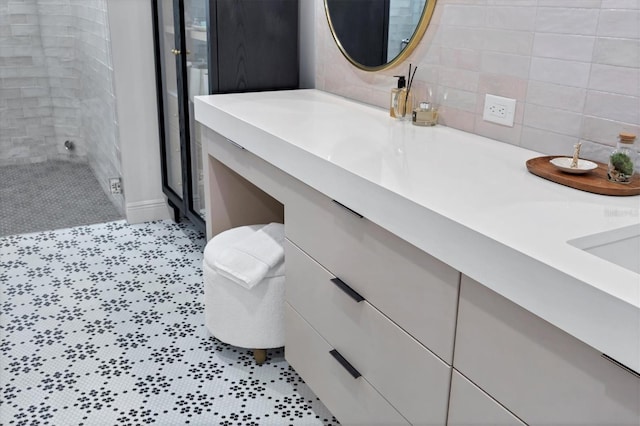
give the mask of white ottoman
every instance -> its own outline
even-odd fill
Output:
[[[254,358],[259,365],[266,360],[266,349],[284,346],[284,286],[285,282],[284,271],[284,260],[272,267],[261,281],[250,289],[245,288],[232,280],[219,274],[214,266],[214,261],[221,251],[236,244],[261,229],[264,225],[254,225],[235,228],[221,233],[210,240],[206,245],[203,262],[205,318],[206,327],[211,334],[221,341],[238,347],[254,349]]]

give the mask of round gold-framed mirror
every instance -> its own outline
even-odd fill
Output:
[[[428,26],[434,11],[436,0],[324,0],[325,13],[333,38],[345,58],[355,66],[366,71],[376,71],[389,68],[402,61],[413,51],[422,38]]]

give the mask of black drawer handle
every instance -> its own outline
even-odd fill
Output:
[[[364,216],[351,209],[343,204],[335,200],[332,200],[334,203],[340,206],[348,211],[353,214],[362,219]]]
[[[226,140],[230,143],[236,147],[240,149],[243,149],[244,151],[245,148],[239,144],[227,138]]]
[[[354,379],[356,379],[362,375],[336,350],[334,349],[329,352],[347,371],[351,374]]]
[[[603,353],[601,356],[608,361],[629,373],[633,375],[637,378],[640,378],[640,373],[639,373],[623,364],[607,355]]]
[[[358,303],[365,300],[366,299],[344,282],[338,278],[332,278],[330,281],[343,291],[345,293]]]

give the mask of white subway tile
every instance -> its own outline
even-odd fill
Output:
[[[533,57],[531,60],[530,80],[534,80],[576,87],[587,87],[590,67],[589,63]]]
[[[42,26],[73,26],[75,23],[75,18],[70,15],[65,15],[58,11],[54,11],[56,12],[41,14],[39,16],[39,24]]]
[[[477,50],[460,48],[452,48],[442,47],[440,50],[439,63],[444,67],[452,67],[475,71],[479,70],[480,66],[481,51]]]
[[[47,87],[25,87],[20,90],[22,97],[27,98],[34,97],[39,98],[37,97],[42,97],[49,96],[49,88]]]
[[[25,135],[32,137],[43,137],[50,136],[55,133],[55,129],[51,126],[30,126],[25,128]]]
[[[617,136],[622,132],[627,132],[640,135],[640,125],[630,125],[632,124],[586,115],[583,118],[583,123],[581,137],[583,139],[611,146],[616,146],[617,140]]]
[[[529,6],[537,6],[537,0],[516,0],[518,1],[510,0],[486,0],[489,6],[520,6],[524,7]]]
[[[42,117],[49,116],[51,113],[51,108],[49,107],[36,107],[34,108],[23,108],[23,116],[26,117]]]
[[[478,94],[484,97],[485,94],[489,94],[516,99],[519,105],[523,103],[525,99],[527,91],[527,79],[495,74],[482,73],[480,77],[478,88]]]
[[[38,12],[36,3],[25,3],[10,2],[8,5],[8,14],[31,14],[36,15]]]
[[[640,96],[640,68],[636,68],[622,67],[598,64],[592,64],[589,88],[600,91],[609,92],[633,96]]]
[[[532,31],[535,27],[536,8],[519,6],[515,7],[499,6],[488,6],[486,15],[487,27],[494,28],[509,29],[523,31]]]
[[[489,29],[484,31],[483,35],[484,41],[482,48],[486,50],[523,55],[530,55],[532,50],[533,41],[535,33],[522,31],[515,31],[503,29]]]
[[[500,125],[495,123],[484,121],[481,115],[475,115],[474,133],[486,137],[514,145],[519,145],[523,125],[517,124],[512,127]]]
[[[482,55],[481,60],[481,71],[484,72],[504,75],[522,78],[527,78],[530,66],[530,56],[508,54],[496,52],[485,51]]]
[[[560,109],[581,113],[584,107],[587,89],[559,85],[531,80],[528,85],[526,99],[526,103]]]
[[[474,27],[483,26],[485,21],[486,7],[482,6],[462,5],[453,5],[447,4],[444,8],[441,20],[441,25],[454,26]]]
[[[482,49],[484,42],[484,29],[452,27],[450,26],[441,26],[442,36],[442,45],[446,47],[456,48],[477,49]]]
[[[438,89],[439,104],[449,107],[464,111],[474,112],[476,108],[476,98],[477,96],[475,92],[470,92],[444,86],[439,86]]]
[[[524,126],[523,127],[520,145],[524,148],[530,149],[548,155],[572,155],[575,146],[580,140],[576,137],[559,134],[551,131]]]
[[[602,0],[538,0],[538,6],[543,7],[555,7],[578,8],[600,8]]]
[[[24,36],[37,35],[40,33],[39,26],[26,24],[24,25],[13,25],[9,28],[11,28],[11,34],[15,36]]]
[[[537,10],[536,23],[536,32],[543,32],[582,35],[595,35],[598,24],[598,18],[600,11],[596,9],[556,8],[558,7],[539,7]]]
[[[602,0],[602,9],[640,9],[640,2],[637,0]]]
[[[442,85],[449,87],[474,92],[478,90],[479,73],[475,71],[462,70],[450,68],[441,69],[439,81]]]
[[[438,122],[443,125],[471,133],[474,131],[475,115],[473,112],[462,110],[448,106],[440,106]]]
[[[590,141],[586,140],[580,140],[581,144],[581,158],[583,158],[607,164],[610,155],[612,150],[611,147]]]
[[[640,125],[640,98],[632,96],[627,96],[616,94],[594,91],[588,91],[584,114],[607,119],[628,123],[634,125]]]
[[[603,64],[622,66],[640,68],[640,40],[612,38],[605,38],[597,37],[595,45],[593,62]]]
[[[581,36],[562,34],[536,33],[533,45],[533,56],[590,62],[592,59],[595,40],[594,36]]]
[[[547,107],[531,104],[527,104],[525,108],[523,124],[527,126],[550,131],[566,135],[578,137],[580,133],[581,119],[581,114],[561,109]]]
[[[639,39],[640,37],[640,10],[632,10],[615,9],[611,10],[601,10],[597,34],[600,36]]]

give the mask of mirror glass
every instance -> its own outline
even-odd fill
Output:
[[[362,69],[372,71],[387,68],[400,61],[410,54],[422,37],[427,27],[437,0],[325,0],[325,9],[329,25],[336,43],[346,58],[353,64]]]

